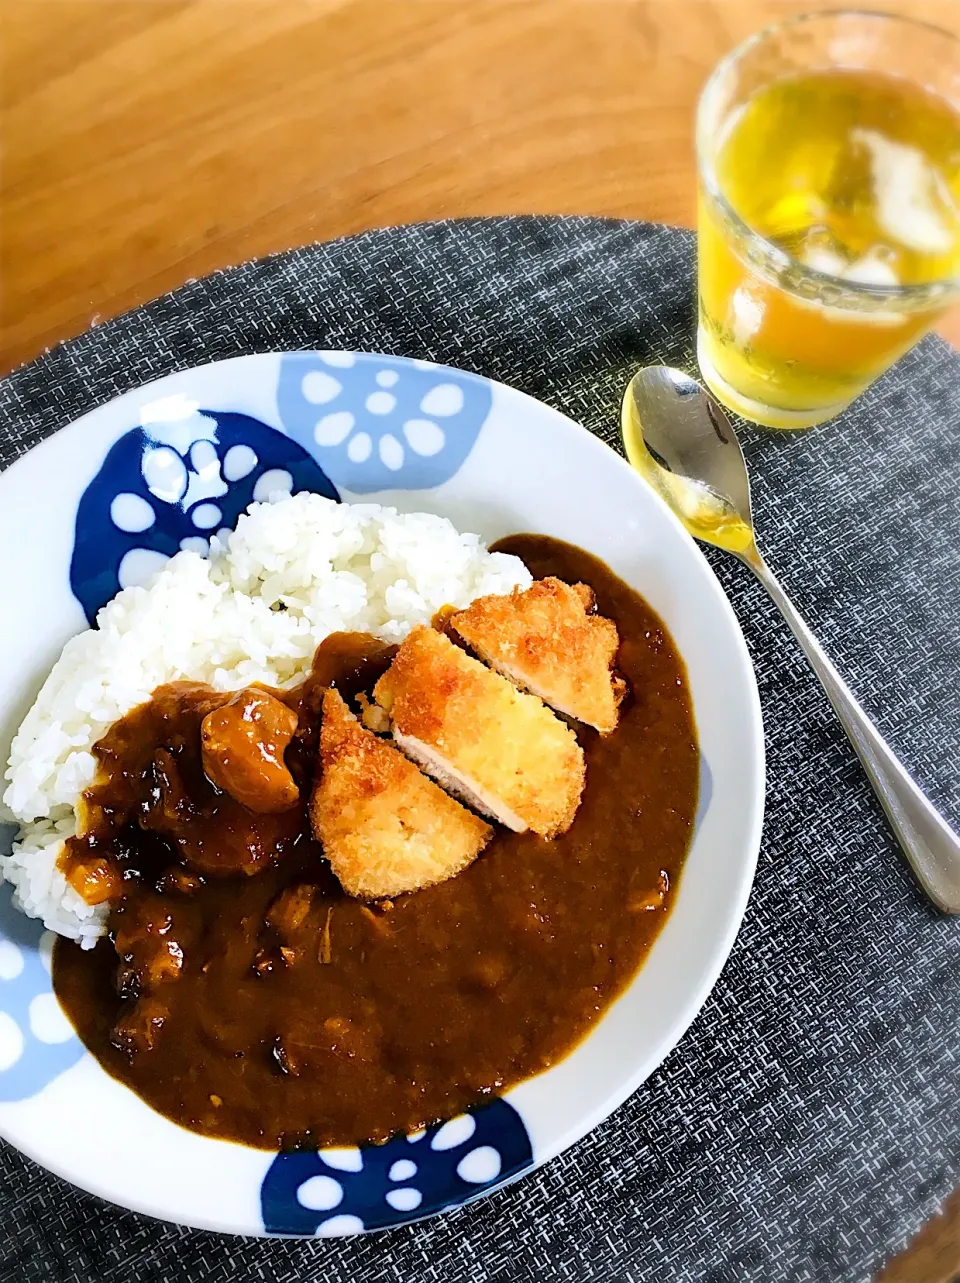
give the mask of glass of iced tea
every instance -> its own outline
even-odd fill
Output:
[[[960,296],[960,40],[943,30],[902,17],[838,11],[793,19],[750,38],[716,67],[701,96],[697,120],[699,187],[698,263],[699,291],[698,359],[705,382],[725,405],[756,423],[775,428],[809,427],[833,417],[924,334]]]

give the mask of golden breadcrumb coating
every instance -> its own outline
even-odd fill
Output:
[[[512,684],[457,647],[446,635],[421,625],[411,632],[375,688],[375,697],[391,717],[394,736],[404,751],[457,795],[516,831],[531,830],[545,836],[556,836],[570,827],[580,801],[585,775],[584,757],[573,732],[534,696],[517,691]]]
[[[368,901],[395,896],[441,882],[460,872],[475,859],[493,835],[490,826],[463,807],[417,769],[397,748],[365,729],[351,713],[339,693],[331,688],[324,693],[320,746],[321,774],[310,801],[311,826],[346,893]]]
[[[626,683],[611,670],[620,644],[616,625],[609,618],[589,613],[594,607],[594,593],[586,584],[569,585],[552,576],[535,582],[527,589],[479,598],[464,610],[452,614],[446,622],[487,664],[563,713],[606,734],[615,729]]]

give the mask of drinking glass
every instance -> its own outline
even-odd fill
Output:
[[[773,428],[806,428],[834,417],[939,320],[960,295],[960,40],[944,30],[907,18],[860,12],[834,12],[789,19],[750,38],[717,65],[702,93],[697,111],[699,320],[698,357],[704,381],[726,406],[756,423]]]

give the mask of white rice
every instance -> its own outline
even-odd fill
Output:
[[[15,886],[14,901],[25,913],[42,919],[47,928],[91,946],[103,931],[107,908],[88,906],[56,867],[63,842],[75,833],[77,798],[95,777],[92,747],[115,720],[146,699],[162,683],[182,679],[201,680],[226,691],[257,682],[286,688],[305,676],[318,642],[336,630],[366,631],[396,642],[446,604],[463,607],[479,596],[528,585],[532,577],[518,558],[489,552],[476,535],[458,533],[449,521],[430,514],[406,514],[373,504],[347,505],[306,493],[269,504],[252,504],[223,547],[214,537],[209,561],[194,552],[180,552],[144,587],[125,588],[97,614],[97,626],[70,639],[20,727],[11,748],[3,800],[21,826],[11,856],[0,856],[0,873]]]

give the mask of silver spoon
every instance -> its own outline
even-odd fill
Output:
[[[960,913],[960,840],[906,771],[850,691],[758,552],[754,536],[749,480],[743,454],[733,429],[720,406],[695,380],[670,367],[654,366],[640,370],[628,385],[623,399],[621,427],[627,457],[696,538],[732,552],[754,572],[777,606],[811,664],[831,702],[919,882],[932,901],[947,913]]]

